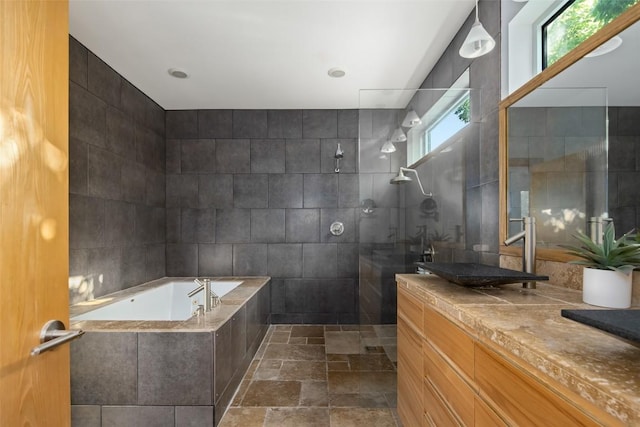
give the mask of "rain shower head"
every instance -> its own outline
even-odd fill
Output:
[[[401,168],[399,171],[398,175],[391,179],[390,182],[392,184],[404,184],[413,181],[411,177],[406,176]]]
[[[398,173],[395,177],[390,180],[390,184],[395,184],[395,185],[408,183],[414,180],[405,174],[405,172],[410,172],[415,174],[419,187],[423,195],[429,197],[433,197],[433,194],[431,192],[427,193],[425,192],[419,177],[416,170],[408,168],[401,167]]]

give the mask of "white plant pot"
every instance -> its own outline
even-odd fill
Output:
[[[591,305],[610,308],[629,308],[631,304],[632,290],[632,272],[625,274],[612,270],[603,270],[588,268],[584,268],[583,279],[583,302]]]

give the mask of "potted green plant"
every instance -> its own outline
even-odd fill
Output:
[[[583,233],[579,232],[573,236],[580,242],[580,246],[561,245],[571,254],[581,259],[569,262],[584,266],[583,281],[583,301],[588,304],[604,307],[615,308],[627,308],[631,306],[632,284],[632,271],[640,265],[640,235],[632,232],[627,233],[620,238],[616,240],[614,227],[611,222],[605,227],[602,243],[596,243]]]

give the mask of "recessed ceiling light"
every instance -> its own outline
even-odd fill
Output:
[[[187,72],[181,69],[173,68],[172,68],[168,70],[168,72],[171,76],[176,78],[183,79],[187,78],[188,76]]]
[[[333,78],[340,78],[345,76],[346,74],[346,72],[342,69],[338,67],[335,67],[328,70],[328,75]]]

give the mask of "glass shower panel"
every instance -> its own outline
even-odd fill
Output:
[[[360,92],[359,129],[359,187],[360,207],[358,211],[359,249],[359,304],[361,353],[377,352],[385,354],[392,362],[396,362],[396,273],[417,273],[415,262],[435,259],[439,261],[477,261],[466,242],[465,155],[468,148],[478,146],[478,127],[473,121],[474,111],[479,111],[479,99],[470,89],[459,89],[455,94],[448,89],[422,89],[418,90],[364,90]],[[454,114],[465,101],[464,96],[468,96],[469,104],[458,111],[467,121],[442,140],[438,146],[429,151],[428,143],[429,131],[440,122],[439,117]],[[423,121],[407,127],[407,115],[413,112]],[[401,168],[405,178],[397,179]],[[418,181],[422,184],[426,196],[421,191]]]

